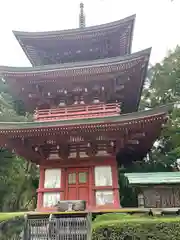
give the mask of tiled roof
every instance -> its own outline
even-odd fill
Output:
[[[12,73],[16,74],[21,73],[29,73],[37,74],[49,72],[62,71],[74,71],[86,69],[91,69],[95,68],[106,67],[121,64],[130,64],[131,61],[138,61],[140,58],[145,57],[145,62],[148,62],[151,51],[151,48],[148,48],[141,51],[133,53],[125,56],[121,56],[109,58],[94,60],[82,62],[78,62],[50,65],[39,66],[33,67],[16,67],[0,66],[0,75],[2,76],[7,73]]]
[[[180,183],[180,172],[153,172],[149,173],[125,173],[125,175],[128,179],[130,184],[137,185],[155,184],[176,184]]]
[[[166,115],[168,111],[169,106],[163,106],[155,109],[126,114],[121,115],[117,116],[105,117],[95,118],[83,119],[63,120],[51,121],[45,122],[0,122],[0,132],[4,129],[10,130],[11,129],[27,129],[36,128],[49,127],[66,126],[71,125],[76,126],[74,125],[93,124],[98,124],[96,123],[103,124],[114,124],[121,123],[123,127],[124,126],[132,124],[132,122],[137,123],[143,121],[152,117],[153,119],[157,119],[162,117]]]

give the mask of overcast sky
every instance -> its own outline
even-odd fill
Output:
[[[86,25],[88,26],[105,23],[120,19],[136,13],[136,18],[133,43],[133,52],[141,50],[148,47],[152,47],[151,63],[153,63],[161,60],[169,48],[173,48],[178,44],[180,44],[180,0],[174,0],[174,3],[169,0],[84,0],[86,17]],[[30,64],[12,33],[12,30],[33,31],[58,30],[78,27],[79,7],[80,0],[0,0],[0,7],[1,11],[0,16],[0,65],[19,66],[30,66]]]

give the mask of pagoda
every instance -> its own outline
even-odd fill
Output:
[[[145,78],[151,50],[150,48],[136,53],[131,53],[131,48],[135,15],[111,23],[90,27],[85,27],[85,17],[82,2],[80,6],[79,28],[70,30],[43,32],[24,32],[14,31],[15,36],[33,67],[10,67],[0,66],[0,75],[7,83],[14,99],[22,103],[27,111],[34,114],[34,121],[19,123],[12,122],[0,123],[0,145],[14,151],[20,156],[24,157],[27,161],[31,161],[39,166],[40,174],[39,187],[37,191],[38,198],[37,205],[37,211],[49,211],[54,210],[58,201],[86,200],[88,210],[105,209],[116,209],[120,207],[120,203],[118,179],[118,166],[130,164],[134,161],[142,161],[159,135],[163,124],[167,118],[167,110],[164,106],[157,109],[138,112],[138,107]]]

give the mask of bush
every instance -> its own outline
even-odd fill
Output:
[[[174,217],[169,218],[161,217],[157,218],[149,217],[132,217],[120,217],[118,220],[117,218],[113,220],[108,220],[107,216],[105,220],[99,221],[96,220],[93,225],[92,240],[102,240],[106,239],[111,240],[148,240],[180,240],[180,217]]]

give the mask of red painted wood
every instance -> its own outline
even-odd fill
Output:
[[[58,120],[77,119],[81,119],[97,117],[114,116],[118,116],[120,113],[120,108],[119,104],[115,103],[110,104],[106,104],[100,103],[102,104],[86,105],[81,105],[77,106],[65,107],[51,109],[35,110],[34,119],[36,121],[47,121]]]
[[[80,186],[78,189],[78,199],[81,200],[85,200],[87,203],[87,205],[90,205],[89,200],[89,190],[88,192],[89,188],[90,187],[84,186],[86,187]]]
[[[43,189],[44,187],[45,172],[45,169],[41,167],[40,168],[40,174],[39,185],[39,189]],[[43,205],[43,192],[38,192],[37,201],[37,207],[38,209],[42,207]]]
[[[94,205],[93,188],[93,185],[94,181],[93,176],[93,172],[94,168],[92,166],[90,167],[89,168],[89,205],[90,207]]]
[[[120,200],[119,191],[118,176],[118,168],[117,164],[116,159],[114,160],[115,164],[116,165],[112,166],[112,174],[113,180],[114,196],[114,206],[116,207],[120,207]]]
[[[68,186],[68,189],[67,196],[66,200],[77,200],[77,189],[75,185],[74,187]]]
[[[108,158],[99,160],[94,158],[90,160],[84,161],[71,161],[68,163],[64,163],[56,161],[50,160],[52,161],[45,161],[47,160],[42,161],[42,165],[40,168],[40,177],[39,188],[37,191],[38,195],[38,199],[37,210],[41,210],[45,211],[45,208],[43,208],[43,192],[61,192],[61,200],[87,200],[87,209],[91,210],[92,209],[112,209],[120,207],[119,192],[118,177],[117,165],[115,157],[110,157]],[[95,185],[94,170],[95,166],[111,166],[112,170],[113,185],[111,186],[96,187]],[[45,189],[44,184],[45,170],[46,168],[50,169],[51,168],[61,168],[61,188],[53,189]],[[114,204],[106,206],[96,206],[96,202],[95,195],[96,190],[112,190],[114,193]],[[79,183],[78,173],[86,172],[88,174],[87,183]],[[76,173],[76,180],[75,184],[68,184],[68,173]],[[52,208],[48,208],[49,210]]]
[[[50,168],[71,168],[82,167],[86,168],[87,166],[90,167],[98,166],[115,165],[116,167],[115,157],[111,157],[104,156],[100,157],[92,157],[91,159],[87,158],[78,159],[68,159],[67,161],[61,160],[45,160],[47,159],[42,160],[41,164],[41,168],[45,168],[43,169]]]
[[[71,168],[67,170],[66,185],[68,190],[66,194],[67,194],[66,197],[67,200],[86,200],[88,205],[89,203],[89,169],[85,168]],[[72,184],[71,185],[68,181],[68,178],[69,174],[75,174],[76,178],[76,182]],[[87,177],[85,184],[80,182],[79,174],[81,173],[86,173]],[[83,193],[84,191],[85,195],[83,196],[82,192]]]

